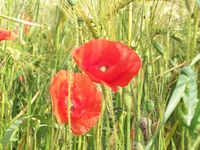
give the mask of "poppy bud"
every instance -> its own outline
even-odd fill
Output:
[[[149,112],[153,111],[153,110],[155,106],[154,102],[149,100],[147,100],[146,103],[146,108],[147,112]]]
[[[152,75],[152,67],[149,63],[147,66],[147,73],[148,75]]]
[[[127,110],[131,110],[132,100],[132,98],[129,92],[127,91],[123,91],[123,102]]]
[[[68,3],[72,6],[76,5],[76,4],[78,0],[68,0]]]

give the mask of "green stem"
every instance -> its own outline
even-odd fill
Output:
[[[74,136],[73,141],[73,150],[77,150],[77,145],[76,147],[77,143],[76,145],[77,136]]]
[[[96,140],[94,140],[95,144],[94,142],[94,147],[96,147],[96,149],[100,149],[101,148],[102,134],[102,126],[104,122],[103,118],[105,109],[106,109],[106,107],[104,99],[104,93],[103,95],[103,99],[102,104],[100,117],[98,123],[97,132],[96,136]]]
[[[192,45],[191,55],[192,59],[194,56],[194,52],[196,48],[196,42],[197,36],[198,22],[198,4],[196,3],[194,11],[194,31]]]
[[[71,137],[71,131],[70,133],[71,129],[71,120],[70,115],[71,101],[71,91],[72,77],[72,69],[71,65],[69,70],[68,77],[68,100],[67,98],[68,102],[67,101],[68,107],[67,113],[68,121],[68,131],[67,129],[68,133],[68,137],[67,137],[70,141]],[[69,150],[71,150],[72,146],[71,147],[71,142],[69,145]]]
[[[29,144],[31,144],[29,138],[31,138],[32,135],[30,135],[30,122],[31,118],[28,118],[27,121],[27,132],[26,139],[27,137],[26,141],[27,143],[26,144],[26,148],[29,149],[30,149],[31,145]],[[33,95],[30,95],[30,96],[27,101],[28,101],[28,105],[27,103],[28,106],[27,111],[27,116],[31,115],[31,96]],[[28,94],[28,91],[27,92]]]
[[[73,15],[75,24],[76,34],[76,43],[75,47],[77,47],[79,44],[79,38],[78,29],[79,27],[77,21],[78,21],[75,13],[74,8],[72,8],[73,10]]]
[[[135,106],[137,106],[136,110],[136,114],[137,118],[135,122],[139,122],[139,119],[141,115],[141,104],[142,90],[142,84],[144,83],[140,83],[144,81],[141,80],[141,74],[139,71],[138,78],[138,82],[137,80],[138,84],[138,89],[139,89],[138,93],[137,102],[136,101],[137,105]],[[135,133],[136,133],[135,138],[136,141],[140,141],[140,135],[139,128],[134,129],[136,130]]]
[[[182,135],[181,140],[181,150],[185,150],[185,127],[182,127],[181,137]]]
[[[78,150],[82,150],[82,136],[78,136]]]
[[[126,146],[126,150],[130,150],[130,124],[131,116],[131,112],[132,111],[128,110],[126,120],[126,140],[125,138],[126,144],[125,142]]]
[[[130,3],[129,6],[129,16],[128,20],[129,18],[128,23],[128,30],[129,28],[128,35],[128,45],[131,45],[131,40],[132,26],[132,3]]]
[[[190,43],[191,29],[191,12],[189,12],[188,15],[188,26],[187,24],[188,28],[188,30],[187,43],[188,41],[187,45],[187,49],[186,56],[187,54],[186,58],[188,64],[189,63],[190,55]]]

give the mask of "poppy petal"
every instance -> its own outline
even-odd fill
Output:
[[[50,87],[50,91],[52,102],[53,107],[52,105],[52,107],[56,118],[59,123],[63,123],[67,122],[66,113],[62,111],[61,105],[58,104],[60,104],[59,100],[60,94],[59,88],[60,90],[60,85],[63,81],[67,80],[68,74],[69,73],[65,70],[61,70],[61,71],[58,72],[60,73],[55,74],[51,83]]]
[[[102,98],[101,92],[97,89],[96,85],[85,75],[80,73],[75,73],[71,75],[73,76],[72,77],[70,89],[70,103],[71,107],[70,112],[71,123],[71,127],[73,134],[80,135],[85,133],[89,131],[95,124],[98,120],[100,115],[101,109],[100,107]],[[54,75],[50,88],[51,97],[52,97],[53,110],[57,119],[59,123],[68,123],[68,114],[67,116],[68,110],[68,87],[69,81],[68,83],[69,74],[66,70],[61,70],[55,75]]]
[[[14,40],[18,38],[18,36],[13,32],[7,30],[1,29],[0,30],[0,41],[7,40]]]

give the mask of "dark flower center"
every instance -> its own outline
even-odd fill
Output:
[[[70,104],[70,110],[72,113],[75,109],[75,107],[71,101],[70,102],[69,106]],[[65,99],[65,103],[68,108],[68,95]]]

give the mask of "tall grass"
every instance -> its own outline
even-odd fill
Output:
[[[115,149],[133,149],[137,150],[142,149],[168,150],[199,149],[200,145],[199,125],[200,97],[200,64],[199,35],[198,4],[186,3],[190,0],[165,1],[157,0],[151,1],[139,0],[135,1],[129,0],[79,0],[75,6],[70,6],[67,0],[3,0],[1,4],[0,14],[8,17],[1,17],[0,23],[2,29],[13,30],[18,27],[20,37],[15,41],[1,41],[0,46],[0,129],[1,149],[43,149],[47,150],[62,149],[84,150]],[[127,87],[119,89],[116,94],[105,87],[101,87],[103,94],[102,112],[99,121],[88,133],[81,136],[73,135],[66,124],[62,125],[58,124],[52,111],[51,98],[49,92],[49,87],[53,74],[62,69],[78,72],[82,71],[78,67],[72,68],[73,61],[70,54],[70,50],[94,38],[100,38],[122,42],[137,51],[141,58],[143,65],[137,77],[133,79]],[[24,34],[24,25],[19,13],[21,12],[32,18],[32,24],[27,34]],[[22,75],[22,81],[17,80]],[[125,98],[128,92],[129,98]]]

